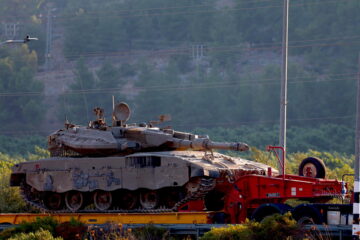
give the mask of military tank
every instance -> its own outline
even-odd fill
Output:
[[[10,182],[10,186],[20,186],[23,198],[29,203],[43,211],[54,212],[83,212],[87,211],[108,212],[150,212],[177,211],[188,202],[208,199],[205,207],[212,211],[213,203],[214,189],[220,184],[233,182],[242,175],[253,174],[265,175],[269,166],[259,163],[218,153],[212,150],[248,151],[248,144],[238,142],[232,143],[211,141],[208,136],[201,136],[184,132],[176,131],[169,127],[160,128],[155,126],[169,119],[167,115],[162,115],[159,120],[148,123],[132,124],[127,124],[131,114],[129,106],[125,103],[120,103],[113,107],[112,122],[111,126],[106,125],[103,110],[95,107],[96,120],[90,122],[88,126],[80,126],[66,122],[65,127],[51,134],[48,138],[48,148],[50,152],[50,157],[42,160],[25,162],[17,164],[13,167]],[[273,174],[278,171],[272,168]]]

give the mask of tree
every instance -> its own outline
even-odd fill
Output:
[[[92,110],[96,107],[100,107],[104,109],[106,114],[110,115],[112,111],[112,96],[114,96],[116,100],[121,99],[121,95],[119,90],[112,90],[117,89],[124,84],[120,77],[120,71],[109,62],[105,62],[101,68],[97,71],[95,73],[89,69],[83,59],[81,59],[77,62],[76,71],[76,75],[75,82],[70,87],[70,92],[63,94],[62,98],[64,103],[62,109],[59,119],[64,119],[64,115],[67,116],[67,119],[77,124],[86,124],[94,118]],[[107,118],[112,119],[109,115]]]
[[[76,67],[75,76],[75,81],[70,87],[70,91],[73,90],[73,93],[65,94],[62,96],[64,104],[62,113],[59,117],[64,120],[64,113],[68,120],[75,122],[79,124],[87,124],[90,120],[90,114],[93,106],[94,100],[88,92],[89,89],[95,89],[95,80],[93,74],[89,70],[85,64],[84,60],[80,59],[77,63]]]
[[[0,97],[4,99],[0,102],[0,106],[2,110],[0,113],[0,119],[2,122],[0,130],[15,128],[19,130],[26,130],[38,128],[44,116],[44,109],[42,101],[42,96],[43,86],[41,82],[37,81],[34,77],[37,67],[37,56],[35,52],[28,49],[27,45],[24,45],[9,52],[9,56],[0,58],[0,72],[2,73],[0,76],[0,91],[10,94],[8,96],[5,95]],[[26,94],[30,92],[35,94]]]

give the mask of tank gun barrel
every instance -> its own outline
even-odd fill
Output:
[[[247,144],[239,142],[230,142],[232,143],[224,142],[214,142],[206,138],[196,138],[198,139],[188,140],[174,139],[173,141],[173,145],[176,149],[181,150],[191,149],[196,150],[202,150],[204,151],[216,149],[226,150],[239,151],[245,151],[249,150],[249,146]]]
[[[210,149],[220,149],[224,150],[241,151],[245,151],[249,150],[249,146],[247,144],[239,142],[234,142],[230,143],[224,142],[211,142],[211,141],[207,144],[207,148]]]

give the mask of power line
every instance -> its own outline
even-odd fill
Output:
[[[121,13],[125,12],[127,13],[141,11],[145,11],[164,10],[180,9],[185,8],[195,8],[210,7],[214,7],[215,4],[213,3],[211,4],[206,4],[192,5],[188,5],[172,7],[151,8],[135,9],[122,10],[112,11],[101,11],[103,10],[95,11],[86,11],[86,14],[90,13],[94,14],[99,13]],[[265,0],[257,1],[251,0],[249,1],[242,1],[241,3],[256,3],[271,2],[275,2],[279,0]]]
[[[360,35],[354,35],[352,36],[340,37],[326,38],[310,39],[289,41],[289,43],[298,43],[306,42],[327,41],[333,41],[348,40],[360,38]],[[261,43],[255,48],[255,47],[250,48],[255,50],[258,48],[262,48],[266,46],[272,46],[277,47],[282,44],[280,43],[282,42],[270,42],[266,43]],[[173,51],[186,50],[190,51],[190,47],[174,47],[176,48],[166,49],[160,49],[155,51]],[[234,47],[236,48],[251,49],[237,46],[221,45],[216,45],[213,47],[207,47],[207,49],[219,48],[222,47]],[[150,52],[147,50],[132,50],[130,51],[121,51],[121,53],[129,53],[139,51]],[[90,55],[96,54],[100,54],[104,53],[105,54],[109,54],[109,52],[89,52],[86,54],[92,54]],[[76,55],[69,55],[69,57],[78,56],[84,56],[84,54],[80,54]],[[192,42],[185,43],[189,45],[191,45],[195,44]],[[206,45],[208,46],[210,42],[207,42]],[[93,44],[93,46],[98,46],[97,44]]]
[[[134,87],[134,90],[141,91],[158,91],[181,90],[206,89],[207,88],[223,88],[239,86],[245,86],[254,85],[254,86],[279,84],[279,78],[267,78],[269,79],[255,80],[245,81],[241,82],[235,81],[229,81],[209,83],[203,83],[183,85],[184,86],[174,85],[166,86],[162,85],[145,87]],[[82,94],[111,93],[118,92],[123,90],[123,88],[104,88],[102,89],[98,88],[96,89],[70,90],[64,92],[63,95]],[[347,74],[338,74],[336,75],[351,76],[355,76],[347,78],[325,79],[311,80],[293,81],[289,81],[289,84],[310,83],[316,83],[331,82],[352,80],[356,80],[356,73]],[[0,97],[10,97],[37,96],[41,96],[46,95],[42,92],[32,92],[6,92],[0,93]],[[294,78],[289,78],[289,80],[293,79],[310,78],[312,77],[296,77]],[[332,75],[327,76],[335,76],[336,74]],[[324,78],[324,75],[321,77]]]
[[[162,55],[162,52],[170,50],[168,49],[163,49],[161,50],[156,50],[158,51],[162,51],[161,53],[157,53],[153,51],[140,50],[124,51],[115,52],[111,53],[107,52],[95,52],[84,54],[71,55],[70,57],[77,58],[75,57],[88,56],[111,56],[130,57],[134,57],[136,53],[140,56],[141,53],[145,54],[143,56],[149,55],[151,56]],[[360,38],[360,35],[355,35],[351,36],[347,36],[340,38],[338,37],[328,38],[308,39],[302,40],[288,41],[291,43],[298,42],[305,42],[324,41],[328,41],[332,40],[336,41],[352,39]],[[188,50],[190,54],[191,48],[189,47],[185,48],[175,48],[170,51],[173,52],[184,52]],[[49,71],[46,73],[66,73],[70,71],[68,70],[57,70],[53,71]],[[252,48],[243,48],[241,49],[250,50],[262,50],[265,48],[254,47],[250,47]],[[272,43],[263,43],[265,44],[260,44],[263,45],[269,45]],[[242,47],[230,46],[228,47],[240,48]],[[279,47],[279,45],[275,44],[271,44],[274,46]],[[313,46],[317,46],[315,45],[305,45],[308,47]],[[293,47],[297,47],[296,45]],[[281,43],[280,41],[279,44]]]
[[[134,50],[132,51],[122,51],[110,53],[108,52],[95,52],[84,54],[71,55],[70,57],[75,58],[85,56],[113,56],[128,57],[128,55],[135,54],[139,54],[143,52],[145,56],[147,54],[152,56],[157,55],[162,55],[161,53],[159,54],[153,51],[141,50]],[[328,41],[332,40],[337,41],[352,39],[360,38],[360,35],[354,35],[352,36],[347,36],[339,38],[339,37],[326,38],[310,39],[301,40],[289,41],[291,43],[307,42],[322,41]],[[184,50],[184,53],[187,49],[190,53],[190,47],[185,47],[187,48],[177,48],[171,49],[171,52],[177,52],[176,49],[180,50]],[[69,72],[68,68],[67,70],[48,71],[48,73],[62,73]],[[255,47],[257,48],[254,47],[250,48],[243,48],[241,49],[256,50],[261,50],[264,48]],[[281,44],[281,42],[277,43],[264,43],[260,45],[268,45],[279,46],[276,44]],[[161,50],[156,50],[159,51],[167,51],[170,49],[163,49]],[[228,47],[240,48],[242,47],[233,46],[230,46]],[[228,45],[221,45],[226,47]],[[119,56],[121,55],[127,55],[125,56]],[[221,46],[216,46],[219,47]]]
[[[177,127],[195,127],[199,127],[203,126],[207,127],[224,126],[231,126],[252,125],[260,125],[274,123],[274,124],[279,123],[279,120],[268,120],[258,121],[254,120],[256,121],[248,121],[232,122],[228,122],[208,123],[210,122],[202,123],[191,123],[184,125],[177,125]],[[306,121],[310,121],[331,120],[348,119],[356,117],[354,116],[356,115],[348,115],[344,116],[336,116],[322,117],[302,118],[296,118],[286,120],[292,122],[299,121],[297,122]]]
[[[189,15],[203,13],[210,13],[222,11],[230,12],[231,11],[253,10],[261,9],[280,8],[284,7],[282,6],[284,5],[276,5],[272,6],[253,7],[237,8],[226,9],[208,10],[199,11],[183,12],[175,12],[163,13],[149,14],[127,15],[120,15],[116,16],[108,15],[101,16],[101,17],[112,18],[122,18],[143,17],[163,16],[170,15]],[[313,3],[293,4],[292,3],[291,8],[306,6],[330,4],[335,3],[351,1],[353,0],[329,0],[327,1],[322,1]],[[66,16],[62,17],[58,17],[59,21],[72,19],[74,18],[78,18],[78,16]],[[90,14],[86,17],[92,17],[97,18],[100,16],[92,14]]]
[[[151,51],[141,50],[121,51],[109,53],[110,52],[98,52],[82,54],[78,54],[68,55],[67,58],[74,59],[79,57],[100,56],[109,56],[128,57],[128,55],[135,56],[145,56],[149,55],[152,56],[175,55],[186,54],[190,55],[192,49],[188,47],[182,47],[180,48],[176,48],[164,50]],[[210,52],[218,52],[239,51],[243,51],[266,50],[276,50],[282,47],[278,45],[273,45],[266,47],[251,47],[229,46],[211,47],[207,47],[206,50]],[[351,41],[353,42],[331,43],[324,43],[301,45],[297,45],[289,46],[289,48],[301,48],[316,47],[320,47],[350,45],[358,44],[360,41]]]
[[[145,11],[162,10],[166,10],[186,8],[197,8],[209,6],[214,6],[214,4],[202,4],[198,5],[193,5],[173,7],[152,8],[136,9],[121,10],[113,11],[87,11],[84,15],[70,16],[57,16],[57,19],[61,20],[62,19],[66,20],[74,18],[78,18],[79,16],[90,15],[95,15],[95,17],[101,17],[95,14],[98,13],[109,13],[130,12]],[[209,11],[204,11],[206,12],[229,11],[249,10],[253,10],[267,8],[281,8],[283,5],[277,5],[275,6],[252,7],[244,8],[221,9]],[[332,3],[342,1],[352,1],[350,0],[331,0],[329,1],[322,1],[321,3],[299,4],[292,4],[291,8],[292,7],[302,6],[307,5],[314,5]],[[255,3],[272,2],[276,2],[276,0],[267,0],[255,1],[251,0],[241,3]],[[117,17],[140,17],[142,16],[147,17],[154,15],[144,14],[142,15],[126,15],[114,16]],[[161,14],[163,15],[176,14],[180,14],[184,13],[189,14],[200,13],[198,12],[171,12],[166,14]],[[23,24],[27,23],[27,21],[16,21]],[[3,19],[12,19],[14,18],[4,16],[6,17]],[[27,16],[22,18],[28,18]],[[111,17],[110,15],[106,17]],[[199,12],[202,13],[203,11]],[[105,16],[100,16],[103,17]]]
[[[320,77],[324,78],[322,77],[336,76],[351,75],[355,75],[358,73],[341,73],[339,74],[321,74],[309,76],[303,77],[294,77],[291,79],[305,78],[309,78]],[[59,70],[46,72],[46,74],[56,74],[67,73],[71,70],[66,69],[68,70]],[[254,72],[248,72],[250,74]],[[258,73],[257,71],[256,73]]]
[[[229,46],[227,45],[219,45],[215,43],[217,42],[211,41],[200,41],[196,42],[188,41],[181,41],[163,40],[153,39],[155,40],[143,39],[133,39],[130,41],[135,42],[140,42],[149,43],[144,45],[146,46],[157,47],[153,44],[159,43],[164,44],[177,44],[181,43],[181,45],[188,45],[201,44],[205,44],[208,46],[212,44],[214,44],[214,46]],[[299,40],[295,40],[289,41],[289,43],[310,42],[320,41],[341,40],[360,38],[360,35],[353,35],[351,36],[334,37],[328,38],[309,39]],[[270,42],[258,43],[257,45],[263,46],[272,45],[279,45],[282,43],[280,42],[275,42],[274,41]],[[87,44],[87,46],[99,46],[99,43],[90,43],[92,44]],[[167,49],[162,49],[165,50]]]

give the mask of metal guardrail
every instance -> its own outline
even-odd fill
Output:
[[[228,224],[155,224],[154,227],[164,228],[169,230],[170,235],[193,235],[199,237],[213,228],[217,228],[229,226]],[[341,240],[346,239],[352,239],[352,225],[307,225],[303,228],[310,231],[308,232],[314,236],[327,236],[331,238],[336,238]],[[145,226],[145,224],[124,224],[123,227],[125,229],[132,229]],[[325,240],[329,238],[324,237]]]
[[[217,228],[230,226],[227,224],[155,224],[151,226],[167,229],[169,231],[170,235],[192,235],[198,237],[202,236],[205,233],[209,231],[213,228]],[[122,226],[124,230],[137,228],[147,226],[144,224],[124,224]]]
[[[216,228],[230,226],[227,224],[152,224],[152,226],[169,230],[170,235],[192,235],[198,238],[213,228]],[[310,231],[308,232],[314,236],[323,236],[327,239],[334,238],[342,240],[347,239],[352,239],[352,225],[307,225],[303,228]],[[146,226],[149,224],[122,224],[122,230],[133,229]],[[0,224],[0,231],[15,225],[7,224]],[[93,224],[99,227],[103,227],[106,228],[106,224]]]
[[[322,239],[329,239],[326,237],[333,239],[333,238],[341,240],[348,239],[352,239],[352,225],[308,225],[304,226],[304,228],[309,231],[312,235],[317,236],[321,233],[322,236],[326,236]]]

